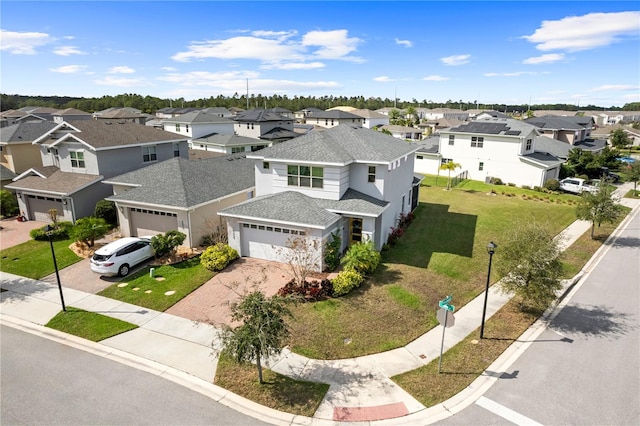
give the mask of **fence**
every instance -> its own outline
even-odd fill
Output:
[[[468,179],[468,171],[464,171],[462,172],[453,178],[451,180],[451,188],[453,188],[459,184],[461,182]]]

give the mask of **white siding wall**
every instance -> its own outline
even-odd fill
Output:
[[[191,138],[199,138],[213,133],[226,134],[233,134],[234,130],[234,122],[228,123],[166,123],[164,126],[164,130]],[[178,132],[176,129],[176,124],[181,128]],[[187,125],[189,130],[187,132]]]
[[[441,156],[438,154],[434,154],[416,153],[416,157],[414,165],[414,172],[424,174],[438,175],[440,172],[439,168],[441,164]]]
[[[257,183],[257,194],[262,195],[270,193],[278,193],[288,191],[296,191],[313,198],[317,198],[337,200],[342,196],[341,190],[342,190],[341,184],[344,180],[343,168],[335,167],[323,167],[323,189],[303,187],[289,186],[287,178],[287,163],[278,163],[270,162],[270,168],[272,172],[271,179],[272,179],[271,192],[260,192],[268,189],[264,186]],[[256,178],[260,178],[259,171],[256,171]],[[305,165],[298,163],[289,163],[292,164]]]
[[[389,119],[388,117],[386,118],[367,118],[363,119],[363,127],[371,129],[372,128],[377,127],[375,126],[389,125]]]
[[[86,146],[79,143],[64,143],[57,146],[60,160],[59,166],[61,171],[66,172],[97,175],[99,174],[99,169],[97,161],[96,153],[87,148]],[[78,151],[82,152],[84,156],[85,168],[72,168],[71,164],[70,151]]]
[[[256,196],[267,195],[273,193],[273,167],[275,163],[269,163],[269,169],[264,169],[262,160],[256,160],[255,165],[255,185]]]
[[[388,176],[388,169],[387,165],[379,164],[364,164],[356,163],[349,166],[350,175],[349,182],[351,188],[378,199],[383,199],[384,181]],[[369,166],[372,166],[376,168],[376,178],[375,182],[368,182],[368,176]]]

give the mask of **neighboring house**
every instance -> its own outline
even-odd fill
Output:
[[[423,117],[420,118],[431,121],[443,119],[443,118],[450,119],[454,119],[462,121],[467,121],[469,118],[469,112],[448,108],[434,108],[430,109],[423,110]]]
[[[216,134],[192,140],[191,145],[192,149],[197,150],[202,150],[226,154],[234,154],[246,152],[253,152],[272,145],[270,141],[239,136],[232,134]]]
[[[452,161],[461,165],[457,173],[467,171],[469,179],[484,181],[489,181],[491,177],[499,178],[505,183],[511,183],[521,186],[543,186],[547,179],[557,179],[562,161],[549,153],[537,151],[534,141],[540,134],[535,126],[513,119],[486,119],[477,120],[440,132],[440,144],[439,149],[442,164]]]
[[[380,131],[385,130],[391,133],[392,136],[399,139],[410,140],[422,140],[422,130],[417,128],[405,126],[395,125],[385,125],[380,127]]]
[[[190,148],[199,149],[193,145],[192,140],[215,134],[232,135],[234,132],[234,121],[213,113],[202,111],[193,111],[164,121],[163,128],[166,131],[178,134],[188,139]]]
[[[597,153],[604,149],[606,145],[606,140],[602,139],[593,139],[581,142],[574,145],[570,145],[566,143],[549,137],[544,135],[540,135],[534,139],[534,144],[536,152],[542,152],[551,154],[564,162],[568,159],[569,153],[572,149],[580,149],[586,151],[590,151],[593,153]]]
[[[160,119],[169,119],[174,118],[187,113],[201,111],[201,108],[190,108],[167,107],[157,110],[155,116]]]
[[[382,126],[389,125],[389,119],[388,115],[381,114],[374,111],[367,109],[356,109],[350,112],[362,118],[362,127],[370,129]]]
[[[610,126],[623,123],[628,123],[640,121],[640,111],[585,111],[583,115],[592,117],[596,126]]]
[[[535,126],[539,129],[541,133],[550,137],[573,145],[586,139],[590,138],[592,129],[594,125],[593,119],[590,117],[568,116],[560,116],[548,115],[550,116],[534,117],[524,120],[524,122]]]
[[[279,107],[275,107],[273,108],[265,109],[266,112],[271,113],[277,114],[289,119],[291,119],[295,118],[294,113],[291,111],[287,109]]]
[[[478,120],[494,118],[510,118],[509,116],[505,114],[498,111],[494,111],[490,110],[491,111],[484,111],[480,112],[476,115],[475,115],[474,119]]]
[[[60,123],[64,121],[89,120],[93,118],[92,114],[76,109],[72,108],[68,108],[63,110],[60,110],[52,114],[53,120],[56,123]]]
[[[306,121],[306,117],[307,117],[312,113],[316,112],[320,112],[324,111],[318,108],[310,107],[311,108],[307,108],[300,110],[294,112],[294,117],[297,121],[301,123],[305,123]]]
[[[435,135],[426,138],[418,142],[413,142],[418,148],[415,154],[415,160],[414,171],[421,174],[438,175],[440,172],[439,168],[441,164],[441,156],[439,152],[440,135]]]
[[[133,108],[111,108],[108,110],[101,111],[93,114],[93,118],[96,120],[115,120],[120,121],[131,122],[144,125],[149,119],[153,119],[153,116],[139,112],[135,112],[140,110],[134,110]]]
[[[610,141],[609,141],[611,133],[616,130],[621,129],[626,133],[630,141],[632,146],[640,146],[640,130],[633,128],[629,126],[624,126],[620,124],[610,125],[594,129],[591,134],[593,138],[598,138],[606,140],[610,145]]]
[[[16,110],[7,110],[0,113],[0,127],[5,127],[14,124],[22,122],[31,121],[48,121],[47,119],[27,112]]]
[[[39,147],[31,143],[52,129],[57,125],[51,121],[23,122],[22,121],[6,127],[0,128],[0,164],[19,175],[30,168],[42,166],[41,156]]]
[[[352,113],[340,110],[329,110],[327,111],[314,111],[309,114],[306,119],[306,123],[328,128],[336,127],[343,124],[362,126],[364,120],[362,117]]]
[[[4,189],[5,185],[10,184],[14,178],[18,176],[17,174],[3,165],[0,165],[0,189]]]
[[[204,108],[203,111],[208,113],[210,114],[217,115],[224,118],[232,118],[233,114],[229,109],[222,107],[207,107],[209,108]]]
[[[29,220],[49,221],[48,210],[55,207],[61,220],[75,222],[76,219],[93,214],[96,202],[112,194],[108,187],[101,184],[101,180],[178,156],[188,159],[188,148],[186,139],[171,133],[138,124],[115,121],[82,120],[60,123],[32,142],[40,148],[41,166],[29,169],[16,178],[12,184],[7,187],[17,192],[20,209]]]
[[[409,213],[417,206],[420,179],[414,176],[414,154],[417,147],[384,134],[357,126],[343,125],[320,132],[314,132],[251,154],[246,157],[255,160],[256,198],[223,210],[218,214],[227,219],[229,244],[243,256],[286,262],[288,240],[303,236],[314,242],[320,270],[323,250],[332,233],[337,233],[341,238],[343,250],[352,243],[371,240],[379,251],[386,242],[392,228],[396,226],[401,215]]]
[[[294,138],[298,136],[293,130],[293,119],[285,117],[279,114],[268,112],[263,109],[253,109],[236,114],[234,118],[235,122],[234,129],[236,135],[257,139],[267,139],[274,143],[280,142]]]
[[[33,115],[49,121],[53,121],[53,114],[57,113],[60,110],[53,108],[48,107],[30,106],[26,106],[28,107],[23,107],[18,110],[25,113],[29,115]]]
[[[465,122],[457,119],[443,118],[436,120],[428,120],[418,124],[417,128],[423,129],[423,134],[430,135],[436,133],[440,130],[458,126]]]
[[[136,236],[153,235],[171,230],[177,230],[187,235],[183,245],[187,247],[194,247],[201,244],[202,238],[215,232],[227,231],[217,214],[219,210],[242,202],[253,196],[254,186],[254,160],[248,160],[243,156],[234,155],[200,160],[190,160],[183,158],[174,158],[108,179],[102,182],[113,186],[113,195],[106,199],[116,202],[121,233],[125,236]]]

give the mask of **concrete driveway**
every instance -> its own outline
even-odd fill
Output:
[[[25,242],[31,240],[30,234],[29,234],[32,229],[44,227],[48,223],[37,221],[33,221],[19,222],[14,218],[0,221],[0,225],[2,228],[0,231],[0,250],[3,250]]]

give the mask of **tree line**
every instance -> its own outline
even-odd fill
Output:
[[[88,98],[61,96],[31,96],[0,94],[0,110],[4,111],[29,106],[39,106],[60,109],[73,108],[92,113],[113,107],[129,107],[138,109],[145,113],[153,114],[157,110],[167,107],[193,107],[197,108],[216,107],[251,109],[256,108],[270,108],[279,107],[294,111],[312,107],[324,110],[337,106],[349,106],[361,109],[375,110],[387,107],[403,110],[407,108],[450,108],[464,111],[472,109],[495,110],[507,113],[522,112],[529,110],[560,110],[573,111],[600,110],[604,107],[592,105],[578,107],[570,104],[546,104],[528,105],[486,104],[475,101],[451,100],[444,102],[433,102],[428,99],[407,101],[376,97],[352,96],[298,96],[276,95],[266,96],[259,94],[253,94],[248,97],[237,93],[230,97],[221,95],[188,101],[183,98],[162,98],[125,93],[119,95]],[[606,110],[640,111],[640,102],[633,102],[620,107],[611,106]]]

